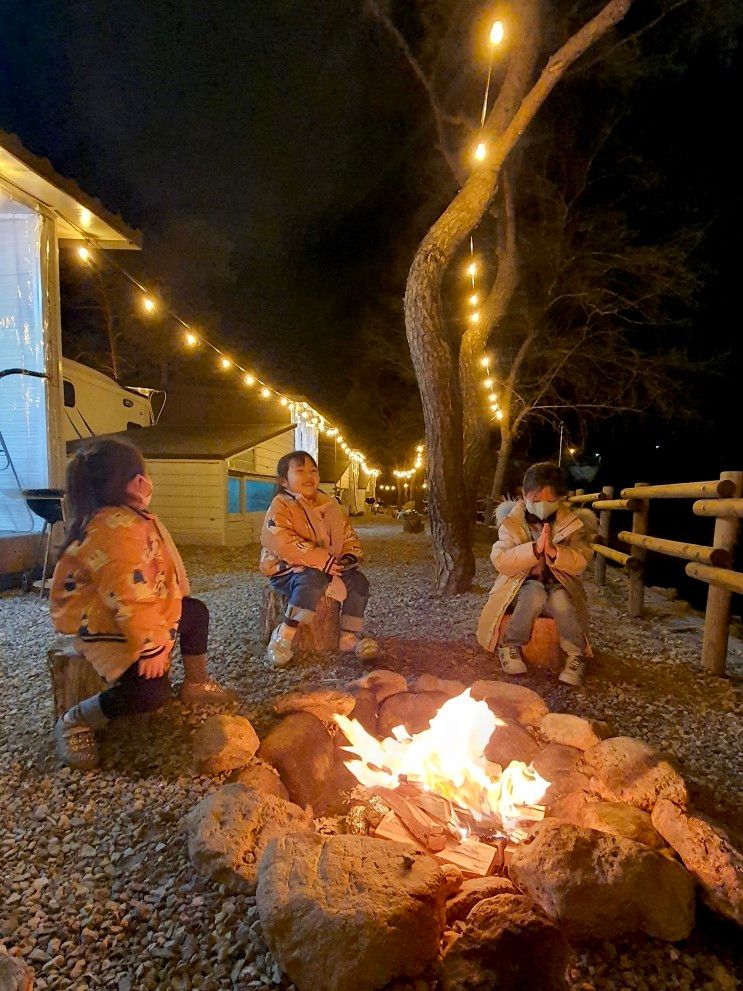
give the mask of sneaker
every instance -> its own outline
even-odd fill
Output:
[[[576,687],[581,686],[585,669],[585,662],[579,655],[568,655],[565,662],[563,669],[559,676],[559,681],[566,684]]]
[[[501,666],[503,672],[509,675],[515,675],[527,673],[527,667],[523,661],[520,648],[513,645],[502,645],[498,647],[498,653]]]
[[[202,705],[209,705],[214,706],[227,705],[237,700],[236,693],[221,686],[215,681],[209,678],[204,682],[196,682],[184,681],[181,685],[177,695],[184,706]]]
[[[71,768],[84,771],[96,768],[99,764],[100,758],[94,734],[90,727],[82,723],[71,723],[65,722],[64,716],[60,716],[55,725],[55,739],[58,756],[65,765]]]
[[[339,650],[343,653],[355,653],[357,657],[363,660],[371,660],[377,657],[379,650],[377,642],[371,638],[359,638],[356,634],[349,632],[343,632],[340,637],[339,644]]]
[[[293,646],[292,642],[278,636],[280,627],[277,627],[272,633],[266,656],[269,662],[275,667],[287,667],[293,658]]]

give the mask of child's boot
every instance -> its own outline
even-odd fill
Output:
[[[371,638],[363,638],[358,636],[355,632],[347,631],[342,631],[339,640],[339,650],[343,653],[355,653],[357,657],[362,660],[371,660],[377,657],[379,650],[377,642]]]
[[[498,653],[499,659],[503,672],[509,675],[517,675],[527,673],[527,668],[522,658],[521,649],[517,646],[509,644],[505,644],[498,647]]]
[[[211,705],[215,706],[230,704],[236,700],[235,693],[222,687],[208,675],[206,653],[197,655],[183,655],[183,660],[185,679],[179,690],[178,695],[182,704],[187,706],[196,705]]]
[[[293,636],[287,636],[289,631],[284,623],[283,623],[273,631],[267,650],[267,659],[273,666],[281,668],[289,665],[293,657]]]
[[[100,695],[94,695],[80,702],[59,717],[55,725],[55,739],[58,755],[65,765],[78,770],[90,770],[98,766],[100,758],[93,731],[106,728],[109,721],[102,711],[100,705]]]
[[[569,654],[566,659],[563,669],[559,676],[559,681],[574,687],[581,687],[585,669],[585,660],[579,655],[573,654]]]

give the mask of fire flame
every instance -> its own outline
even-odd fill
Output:
[[[357,721],[341,715],[334,718],[351,744],[343,749],[356,757],[345,764],[363,786],[395,789],[404,781],[416,784],[423,790],[432,792],[447,799],[458,808],[467,810],[478,821],[491,816],[497,817],[507,829],[519,819],[518,806],[535,805],[543,797],[549,785],[533,768],[519,761],[513,761],[504,769],[486,759],[484,751],[496,727],[506,725],[492,713],[485,701],[475,701],[467,691],[447,701],[434,716],[428,729],[411,736],[403,726],[394,727],[391,736],[380,741],[367,732]]]

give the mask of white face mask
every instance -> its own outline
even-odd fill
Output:
[[[544,520],[556,513],[559,506],[559,502],[551,502],[545,501],[533,502],[527,499],[525,502],[526,510],[533,515],[537,516],[540,520]]]

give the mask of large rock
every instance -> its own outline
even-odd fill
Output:
[[[308,816],[297,806],[270,795],[262,795],[240,783],[232,783],[223,786],[200,801],[184,820],[188,835],[189,856],[196,868],[203,874],[234,891],[251,893],[256,886],[258,865],[263,852],[270,841],[290,831],[311,829]]]
[[[663,849],[665,842],[653,825],[650,814],[633,806],[622,803],[599,801],[597,802],[587,802],[579,814],[579,825],[617,836],[621,836],[655,849]]]
[[[611,734],[611,729],[607,723],[589,720],[578,716],[565,713],[547,713],[541,721],[539,729],[543,736],[552,743],[569,746],[584,751],[589,749]]]
[[[495,876],[469,878],[464,881],[459,890],[454,896],[449,898],[446,904],[446,919],[448,926],[459,920],[466,919],[473,908],[480,902],[486,899],[506,894],[519,894],[518,890],[511,880],[505,877]]]
[[[378,728],[378,705],[375,694],[369,689],[358,689],[355,694],[355,705],[349,717],[360,723],[371,735],[376,736]]]
[[[373,692],[378,703],[380,703],[390,695],[406,692],[408,688],[406,679],[400,674],[387,669],[375,669],[350,684],[350,688],[354,690],[359,689],[367,689]]]
[[[246,766],[254,756],[259,746],[259,739],[249,720],[243,717],[221,713],[208,717],[194,732],[192,744],[194,765],[199,774],[216,774]]]
[[[733,844],[725,831],[705,817],[689,814],[664,798],[656,804],[652,814],[653,825],[681,858],[683,862],[699,883],[703,901],[713,909],[743,926],[743,854]]]
[[[485,749],[484,754],[489,761],[499,764],[505,769],[512,761],[519,761],[529,764],[539,751],[539,745],[523,726],[516,722],[504,722],[504,725],[496,726]]]
[[[643,933],[656,938],[675,941],[687,938],[694,924],[694,880],[682,865],[639,843],[603,832],[546,819],[540,824],[530,842],[520,844],[513,852],[509,872],[513,880],[552,918],[557,920],[569,938],[579,939],[594,938],[614,940],[624,935]]]
[[[393,727],[401,725],[412,735],[419,733],[428,728],[433,718],[448,698],[445,694],[439,692],[405,693],[389,696],[383,700],[379,707],[378,718],[378,735],[382,738],[391,736]]]
[[[238,769],[231,774],[228,780],[231,783],[235,782],[240,783],[264,795],[272,795],[289,802],[290,797],[288,792],[277,772],[272,766],[255,761],[246,767]]]
[[[355,705],[355,699],[350,693],[336,689],[310,689],[293,691],[280,696],[273,703],[274,711],[281,715],[285,715],[295,712],[308,712],[315,716],[325,723],[331,722],[336,714],[347,716],[351,713]]]
[[[300,991],[375,991],[396,978],[416,978],[437,958],[443,927],[447,878],[433,860],[412,846],[360,836],[343,835],[328,837],[295,834],[282,837],[270,845],[260,863],[257,902],[264,935],[275,960]]]
[[[34,971],[21,958],[2,954],[0,958],[0,991],[32,991],[34,979]]]
[[[566,793],[548,799],[544,802],[548,816],[578,826],[584,825],[583,816],[587,806],[602,800],[581,790]]]
[[[560,744],[550,743],[532,758],[532,765],[539,775],[550,783],[542,802],[548,809],[550,815],[559,815],[551,810],[567,796],[574,793],[589,792],[589,780],[582,772],[583,752],[576,748]]]
[[[508,682],[480,680],[474,683],[471,688],[472,697],[478,700],[486,700],[498,715],[498,704],[514,712],[516,720],[524,725],[538,728],[542,719],[549,711],[547,705],[537,693],[525,687]]]
[[[563,991],[566,987],[565,975],[568,963],[569,949],[557,926],[540,912],[527,898],[512,894],[504,894],[479,902],[468,915],[465,932],[446,949],[441,964],[439,988],[443,991],[526,991],[533,988],[542,991]]]
[[[659,798],[665,798],[679,805],[685,805],[688,799],[685,782],[670,760],[640,740],[628,737],[614,737],[603,741],[585,752],[585,772],[589,777],[591,790],[607,801],[623,802],[651,812]]]
[[[358,783],[343,762],[349,756],[338,749],[321,720],[306,711],[288,714],[261,742],[257,756],[276,768],[292,800],[305,808],[311,807],[315,815],[322,815],[333,809],[340,809],[342,805],[342,792],[352,788]]]
[[[464,683],[456,680],[452,680],[442,679],[434,675],[428,673],[424,673],[418,677],[414,685],[414,691],[419,692],[439,692],[445,694],[448,698],[452,698],[464,693],[466,687]]]

